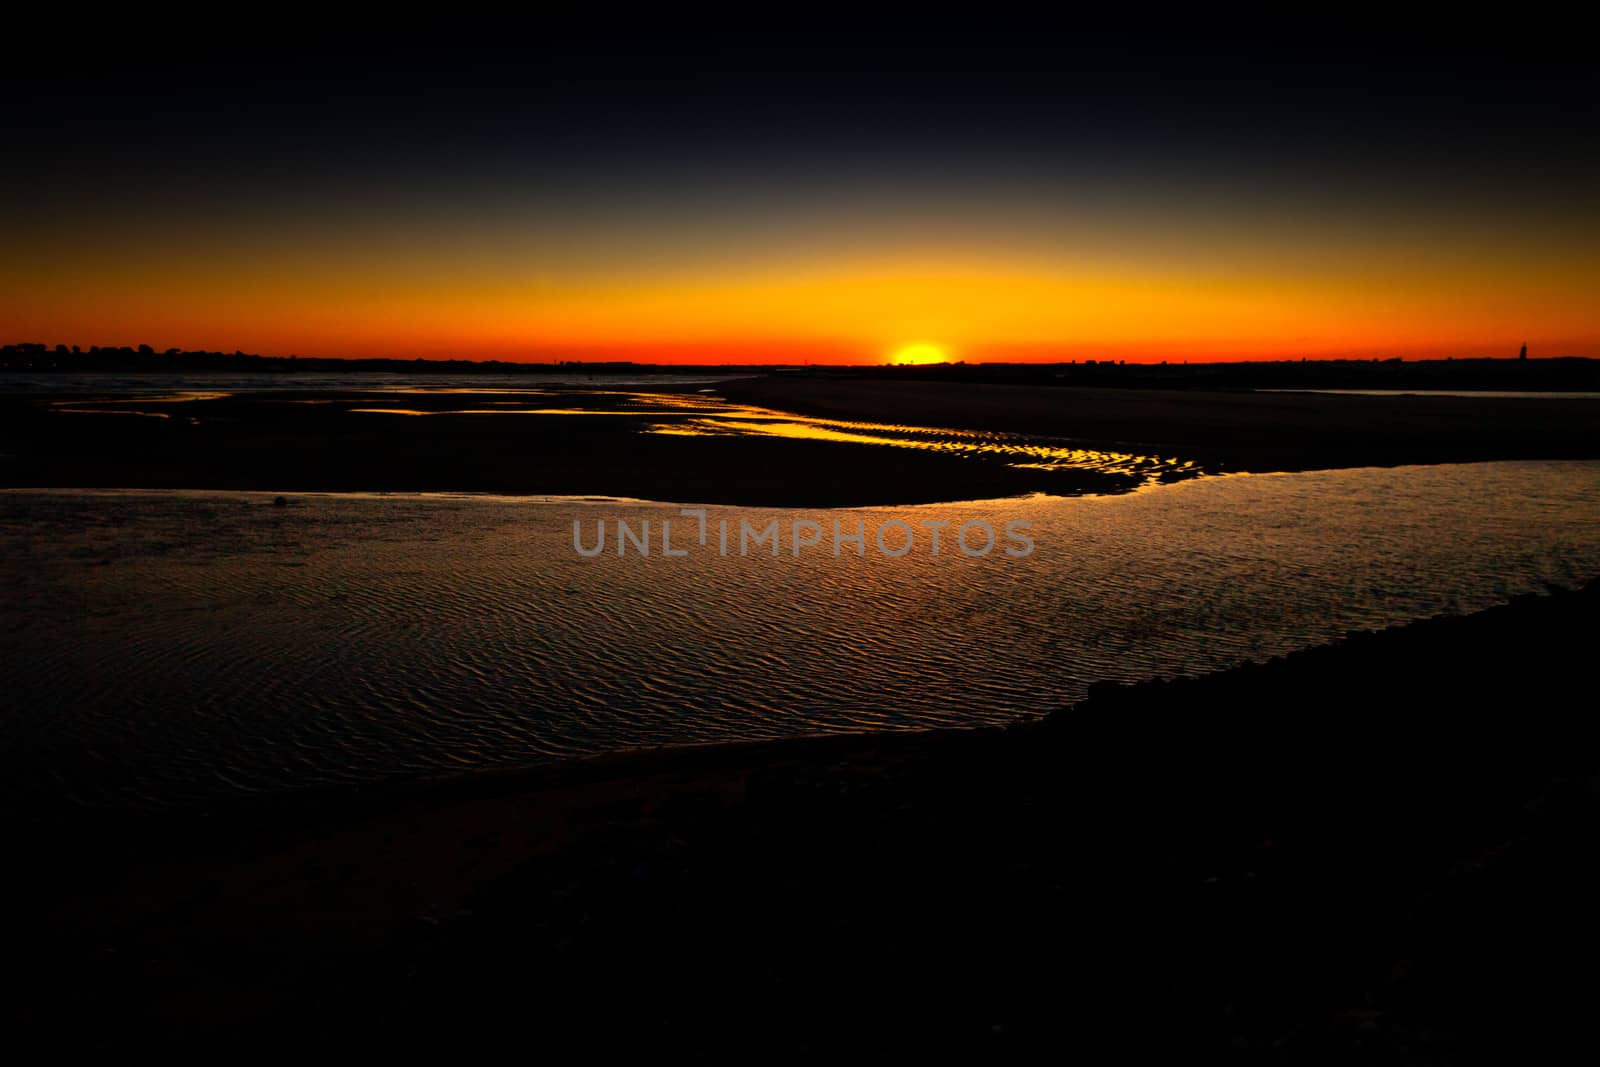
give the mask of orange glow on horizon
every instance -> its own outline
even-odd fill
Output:
[[[1197,265],[1174,258],[1049,257],[1035,252],[953,247],[875,256],[841,256],[796,263],[778,257],[719,270],[654,268],[622,273],[486,262],[397,262],[358,257],[306,263],[291,249],[257,259],[240,257],[222,269],[182,256],[152,259],[133,247],[77,257],[44,249],[0,267],[0,340],[89,345],[137,345],[322,357],[808,364],[905,362],[1040,362],[1112,358],[1132,362],[1511,355],[1526,341],[1533,356],[1600,355],[1600,329],[1591,298],[1600,273],[1592,257],[1551,261],[1461,256],[1352,258],[1308,250],[1295,257],[1269,248]]]

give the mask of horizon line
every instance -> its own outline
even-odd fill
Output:
[[[639,367],[692,368],[846,369],[978,366],[997,367],[1103,366],[1213,366],[1246,364],[1510,362],[1568,360],[1592,361],[1600,357],[1573,354],[1492,356],[1486,355],[1340,355],[1322,354],[1254,356],[1197,359],[1102,357],[1043,359],[951,359],[922,363],[889,360],[753,361],[654,361],[635,359],[593,359],[574,357],[513,359],[478,356],[407,356],[270,354],[216,349],[155,348],[147,344],[78,346],[23,341],[0,344],[0,354],[68,359],[112,355],[152,359],[198,357],[293,363],[492,365],[514,367]]]

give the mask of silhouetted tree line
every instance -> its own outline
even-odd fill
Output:
[[[1509,356],[1505,358],[1406,360],[1397,358],[1365,360],[1340,359],[1214,363],[1129,363],[1107,360],[1049,364],[940,364],[807,369],[803,374],[967,383],[1181,389],[1334,389],[1600,391],[1600,360],[1578,357],[1531,359]]]
[[[1446,389],[1600,391],[1600,360],[1577,357],[1530,359],[1521,354],[1499,359],[1354,359],[1192,363],[1136,363],[1093,359],[1059,363],[960,363],[925,365],[823,366],[787,369],[792,374],[982,383],[1184,389],[1306,388],[1311,389]],[[61,372],[247,372],[280,373],[309,371],[468,374],[651,372],[655,373],[770,372],[771,366],[730,364],[660,365],[624,361],[527,363],[498,361],[298,358],[212,351],[156,350],[151,346],[75,346],[22,343],[0,347],[0,371]]]
[[[18,343],[0,347],[0,369],[42,371],[117,370],[172,370],[176,369],[233,367],[268,370],[277,363],[288,363],[298,370],[300,365],[293,357],[287,360],[235,352],[184,351],[173,347],[158,353],[150,344],[131,346],[94,346],[84,349],[77,345],[28,343]]]
[[[468,374],[473,373],[511,374],[564,372],[581,373],[648,369],[657,373],[691,373],[714,369],[744,369],[727,365],[659,366],[623,361],[596,362],[566,361],[535,363],[495,361],[402,359],[382,358],[352,359],[281,357],[233,352],[169,349],[158,352],[151,346],[91,346],[86,350],[77,345],[22,343],[0,346],[0,371],[63,372],[115,371],[120,372],[248,372],[279,373],[311,371]]]

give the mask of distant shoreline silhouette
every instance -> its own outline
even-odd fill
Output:
[[[810,365],[741,363],[661,364],[620,361],[513,362],[504,360],[280,357],[236,352],[168,349],[159,352],[151,346],[78,346],[19,343],[0,346],[0,372],[57,373],[104,372],[143,373],[375,373],[429,375],[568,375],[649,374],[674,375],[791,373],[827,377],[1123,387],[1188,388],[1439,388],[1560,390],[1600,390],[1600,359],[1568,355],[1529,360],[1525,343],[1517,357],[1414,359],[1397,357],[1129,363],[1125,360],[1097,359],[1021,363],[989,362],[895,365],[875,363]]]

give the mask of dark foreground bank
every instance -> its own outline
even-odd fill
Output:
[[[7,971],[25,992],[10,999],[14,1036],[40,1034],[55,1045],[205,1054],[518,1050],[522,1055],[697,1050],[748,1059],[1088,1055],[1094,1063],[1181,1054],[1184,1061],[1518,1062],[1562,1038],[1593,1046],[1600,760],[1591,729],[1589,657],[1600,611],[1600,582],[1581,592],[1528,598],[1476,616],[1434,620],[1202,679],[1107,689],[1042,723],[997,730],[859,737],[636,754],[523,773],[314,796],[121,822],[66,813],[11,812]]]

